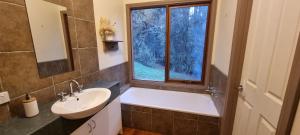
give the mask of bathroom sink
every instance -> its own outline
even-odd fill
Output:
[[[87,117],[92,115],[96,113],[102,109],[106,104],[111,95],[111,91],[105,88],[92,88],[90,89],[86,89],[84,90],[80,93],[75,93],[75,96],[71,97],[67,96],[65,101],[58,101],[56,102],[52,105],[51,110],[53,113],[63,117],[67,119],[79,119]]]

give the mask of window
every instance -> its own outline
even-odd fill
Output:
[[[130,8],[130,34],[129,34],[131,41],[131,56],[132,80],[156,81],[177,82],[187,82],[204,83],[204,78],[206,65],[207,43],[209,12],[209,3],[192,3],[194,4],[161,5],[149,7],[138,7]]]
[[[142,80],[165,81],[165,58],[166,36],[166,8],[150,8],[152,9],[147,9],[131,10],[131,21],[132,41],[134,76],[135,79]]]
[[[202,81],[203,61],[204,61],[205,47],[206,31],[208,11],[208,5],[202,6],[192,6],[188,5],[188,6],[177,7],[173,7],[169,8],[170,16],[170,34],[169,38],[170,42],[170,46],[169,53],[170,51],[169,59],[169,63],[170,67],[168,71],[170,80],[185,80],[198,81]]]

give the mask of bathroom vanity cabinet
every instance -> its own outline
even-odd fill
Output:
[[[85,87],[86,89],[91,88],[106,88],[111,90],[111,96],[107,104],[103,109],[93,116],[81,119],[75,120],[71,120],[65,119],[59,116],[52,113],[51,108],[55,101],[40,106],[40,114],[32,118],[16,117],[7,122],[0,125],[0,135],[71,135],[87,135],[91,134],[96,135],[116,135],[122,128],[121,120],[121,116],[120,93],[120,89],[119,82],[114,82],[100,81],[100,80],[93,83],[86,84]]]
[[[118,97],[115,99],[109,104],[99,112],[96,114],[81,126],[72,133],[70,134],[73,135],[116,135],[122,130],[122,126],[121,109],[120,98]]]

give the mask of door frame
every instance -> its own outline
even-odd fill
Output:
[[[238,0],[237,5],[236,17],[235,20],[233,37],[231,53],[229,69],[228,75],[227,84],[224,103],[224,111],[223,118],[221,118],[221,127],[220,131],[221,135],[230,135],[232,134],[234,122],[237,103],[239,91],[238,92],[237,88],[240,84],[242,73],[247,42],[248,32],[250,24],[251,13],[252,9],[253,0]]]
[[[223,116],[221,120],[221,135],[231,135],[233,130],[235,116],[236,110],[239,91],[237,88],[240,84],[245,54],[248,34],[250,22],[253,3],[253,0],[238,0],[235,22],[233,38],[231,54],[228,76],[226,91],[225,96],[224,112]],[[299,102],[300,96],[300,37],[300,33],[299,35],[298,42],[294,57],[293,63],[283,104],[277,128],[276,135],[286,135],[290,134]]]
[[[280,116],[276,133],[276,135],[289,135],[291,132],[293,126],[295,115],[296,115],[300,97],[300,50],[300,33],[299,31],[298,40],[298,41],[294,57],[292,68],[291,70],[287,88]]]

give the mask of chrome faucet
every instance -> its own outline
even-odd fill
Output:
[[[69,86],[70,84],[70,97],[74,96],[74,94],[73,85],[71,84],[75,83],[77,86],[79,94],[80,93],[81,93],[83,86],[84,85],[80,85],[76,80],[71,80]]]
[[[211,95],[211,96],[216,97],[217,91],[218,90],[214,87],[210,86],[208,86],[208,90],[204,90],[207,92]]]

